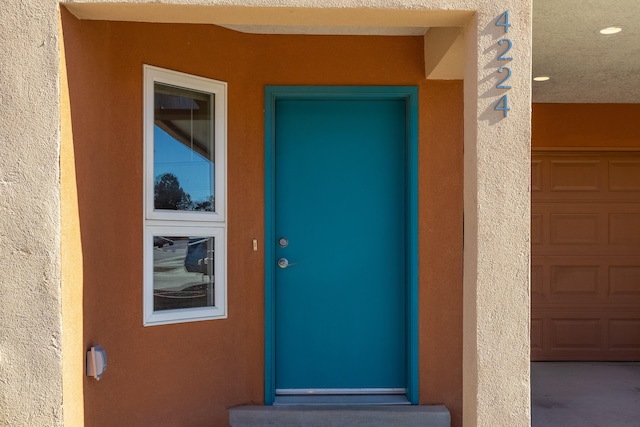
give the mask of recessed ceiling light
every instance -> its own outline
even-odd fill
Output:
[[[619,26],[613,26],[605,28],[604,28],[600,30],[599,31],[600,34],[607,35],[617,34],[623,30],[623,28]]]
[[[549,81],[550,79],[550,77],[548,76],[537,76],[533,78],[534,81],[541,82]]]

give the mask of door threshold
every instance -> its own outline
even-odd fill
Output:
[[[275,406],[300,405],[410,405],[411,403],[405,395],[392,394],[358,395],[335,395],[276,395],[273,404]]]

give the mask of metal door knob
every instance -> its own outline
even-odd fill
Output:
[[[285,258],[280,258],[277,263],[280,268],[284,269],[292,265],[294,265],[293,263],[289,263],[289,261]]]

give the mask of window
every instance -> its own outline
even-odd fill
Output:
[[[144,274],[143,282],[144,325],[154,325],[222,318],[226,317],[226,83],[145,65],[144,72]]]

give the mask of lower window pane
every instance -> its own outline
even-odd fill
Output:
[[[153,236],[153,269],[154,311],[169,310],[214,306],[214,237],[185,237]]]

